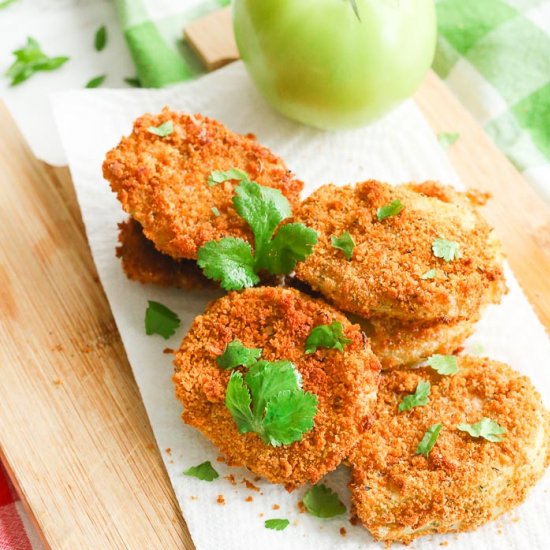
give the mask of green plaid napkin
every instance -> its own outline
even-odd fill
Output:
[[[550,203],[550,0],[436,0],[439,29],[438,45],[433,68],[478,120],[495,142]],[[199,64],[182,39],[182,29],[188,22],[226,4],[231,0],[183,0],[173,3],[177,13],[161,13],[163,3],[156,0],[115,0],[124,32],[142,84],[147,87],[159,87],[194,77],[202,71]]]

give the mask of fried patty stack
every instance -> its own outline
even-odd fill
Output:
[[[297,266],[296,276],[339,308],[361,318],[374,350],[385,368],[414,363],[434,353],[453,353],[473,331],[485,305],[499,302],[506,289],[503,272],[501,249],[493,231],[480,215],[472,198],[432,182],[395,186],[371,180],[352,186],[338,187],[334,185],[322,186],[303,202],[294,218],[319,231],[319,241],[312,255]],[[332,241],[347,233],[355,243],[349,261]],[[395,214],[383,218],[380,213],[393,205]]]

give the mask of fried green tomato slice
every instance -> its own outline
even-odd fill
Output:
[[[259,287],[229,294],[211,303],[205,313],[196,318],[175,357],[175,373],[173,378],[177,397],[184,406],[183,421],[198,429],[221,451],[229,464],[243,466],[274,483],[284,484],[289,491],[307,482],[315,483],[328,472],[336,468],[345,457],[368,425],[375,402],[380,366],[360,328],[350,323],[342,314],[320,300],[309,297],[293,289]],[[274,446],[267,444],[255,433],[240,433],[224,401],[231,370],[221,369],[216,360],[235,338],[247,347],[263,349],[262,358],[272,362],[285,359],[292,362],[301,376],[304,391],[317,395],[318,405],[313,428],[303,434],[302,439],[286,445]],[[340,321],[345,337],[351,341],[343,350],[321,348],[310,354],[305,354],[305,342],[313,327]]]
[[[452,376],[441,376],[429,368],[402,368],[385,372],[381,378],[374,423],[350,454],[352,502],[356,514],[376,540],[407,543],[422,535],[473,530],[523,502],[532,486],[541,478],[550,458],[549,416],[530,380],[502,363],[485,358],[463,356],[458,358],[459,372]],[[473,436],[457,427],[462,424],[476,424],[483,418],[491,419],[505,430],[499,443]],[[431,385],[427,404],[401,412],[397,409],[405,396],[414,393],[420,381],[428,381]],[[443,424],[439,435],[427,457],[415,452],[427,429],[436,424]]]
[[[320,233],[319,241],[309,259],[297,265],[296,276],[341,309],[364,317],[385,316],[403,320],[425,320],[467,318],[478,313],[483,305],[498,302],[506,290],[499,244],[493,232],[468,197],[435,184],[393,186],[373,180],[351,186],[324,185],[305,200],[294,217]],[[458,256],[448,261],[434,254],[433,246],[436,239],[443,239],[457,247]],[[350,261],[332,243],[332,238],[349,232],[355,244]],[[380,221],[378,215],[379,209],[395,202],[403,206],[402,210]]]
[[[140,223],[146,236],[158,250],[175,258],[196,259],[198,250],[205,242],[229,236],[252,239],[245,222],[236,214],[232,200],[238,180],[230,180],[209,186],[208,179],[213,170],[226,171],[233,168],[246,172],[251,179],[262,185],[279,189],[292,205],[298,201],[304,183],[294,178],[281,159],[255,141],[254,136],[235,134],[216,121],[203,116],[178,113],[165,108],[159,115],[145,114],[134,122],[132,133],[106,154],[102,172],[127,213]],[[172,123],[173,131],[163,136],[150,131],[168,122]]]

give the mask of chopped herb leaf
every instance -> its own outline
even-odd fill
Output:
[[[427,364],[441,375],[452,375],[459,371],[459,369],[457,361],[457,357],[453,355],[446,355],[434,354],[427,359]]]
[[[442,238],[438,238],[432,242],[432,250],[435,257],[441,258],[448,262],[462,257],[462,255],[459,244],[453,241],[450,241]]]
[[[203,270],[204,275],[220,282],[222,287],[227,290],[236,290],[252,286],[260,281],[258,273],[263,270],[273,275],[292,273],[298,261],[303,261],[310,255],[318,237],[317,232],[299,223],[292,223],[281,226],[273,238],[274,231],[280,223],[291,215],[291,207],[284,195],[277,189],[261,186],[255,182],[249,180],[245,174],[236,188],[233,203],[237,212],[249,225],[254,235],[254,254],[249,243],[239,238],[225,238],[218,242],[211,241],[202,246],[198,252],[198,264]],[[216,175],[212,172],[211,176],[215,181],[227,177]]]
[[[148,132],[161,137],[165,137],[169,135],[173,132],[174,128],[173,121],[169,120],[156,127],[150,126],[147,130]]]
[[[105,81],[106,77],[106,75],[100,75],[98,76],[93,78],[86,83],[85,88],[91,89],[99,87]]]
[[[228,180],[236,180],[240,181],[249,179],[248,174],[245,172],[235,168],[230,168],[229,170],[225,171],[216,170],[212,171],[207,180],[209,186],[214,186],[224,182]]]
[[[264,526],[269,529],[280,531],[284,530],[289,524],[290,523],[288,519],[269,519],[264,522]]]
[[[346,508],[337,494],[324,484],[320,484],[314,486],[307,491],[303,498],[303,503],[310,514],[320,518],[330,518],[344,514],[346,512]]]
[[[455,143],[459,139],[460,135],[459,133],[446,132],[442,132],[437,135],[437,138],[441,146],[445,149],[447,149]]]
[[[414,394],[411,394],[404,397],[398,408],[400,412],[409,410],[415,407],[420,406],[424,406],[428,403],[431,386],[430,382],[425,381],[421,380],[418,384]]]
[[[244,377],[240,371],[233,371],[227,387],[225,403],[237,425],[240,433],[254,432],[258,434],[265,443],[276,446],[301,440],[302,436],[313,427],[313,420],[316,414],[318,401],[314,394],[302,391],[301,377],[291,362],[284,360],[272,362],[261,360],[252,365]]]
[[[432,268],[420,276],[420,279],[424,280],[433,279],[435,278],[437,274],[437,270],[434,268]]]
[[[345,257],[348,261],[351,260],[353,252],[355,245],[353,238],[348,231],[338,237],[334,236],[331,237],[331,242],[333,247],[342,251]]]
[[[157,334],[166,339],[172,336],[180,325],[180,321],[179,316],[165,306],[155,301],[148,301],[148,307],[145,314],[145,330],[147,335]]]
[[[140,81],[139,78],[135,77],[126,77],[125,79],[124,77],[124,82],[128,84],[129,86],[137,88],[141,88],[142,86]]]
[[[256,348],[247,348],[237,339],[235,339],[227,345],[223,353],[216,359],[219,366],[225,369],[232,369],[239,366],[249,367],[253,365],[262,354],[262,349]]]
[[[0,2],[0,9],[3,9],[7,7],[17,1],[18,0],[5,0]]]
[[[214,215],[214,216],[219,217],[220,215],[219,209],[216,207],[212,207],[211,210]]]
[[[210,461],[206,461],[196,466],[191,467],[184,471],[184,475],[195,477],[201,480],[210,482],[219,477],[218,473],[213,467]]]
[[[313,328],[306,340],[305,347],[305,353],[308,354],[314,353],[318,348],[336,349],[343,353],[345,346],[353,341],[344,336],[342,323],[339,321],[335,321],[327,325],[318,325]]]
[[[383,207],[378,208],[377,213],[377,217],[379,221],[383,221],[385,219],[399,214],[404,208],[404,206],[400,200],[396,199],[390,203],[382,206]]]
[[[461,431],[467,432],[471,436],[475,438],[481,437],[491,442],[498,442],[502,441],[502,435],[506,432],[505,428],[501,427],[496,421],[483,417],[480,421],[474,424],[467,424],[463,423],[458,425],[457,428]]]
[[[70,58],[65,56],[49,57],[40,49],[40,46],[35,39],[28,37],[25,46],[12,52],[16,59],[4,74],[11,79],[11,86],[17,85],[23,82],[29,78],[35,73],[41,71],[52,71],[62,66]]]
[[[105,24],[97,29],[95,34],[94,43],[96,51],[100,52],[104,49],[107,43],[107,29]]]
[[[436,442],[440,432],[443,425],[440,423],[431,426],[425,433],[416,450],[416,454],[421,454],[427,457],[432,449]]]

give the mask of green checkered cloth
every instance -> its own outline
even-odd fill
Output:
[[[497,145],[550,203],[550,0],[436,0],[439,34],[434,69],[478,120]],[[182,29],[188,22],[224,5],[229,4],[229,0],[183,0],[172,3],[178,12],[168,13],[160,7],[167,3],[156,0],[115,0],[124,32],[142,84],[147,87],[159,87],[197,76],[202,71],[194,56],[182,39]]]

